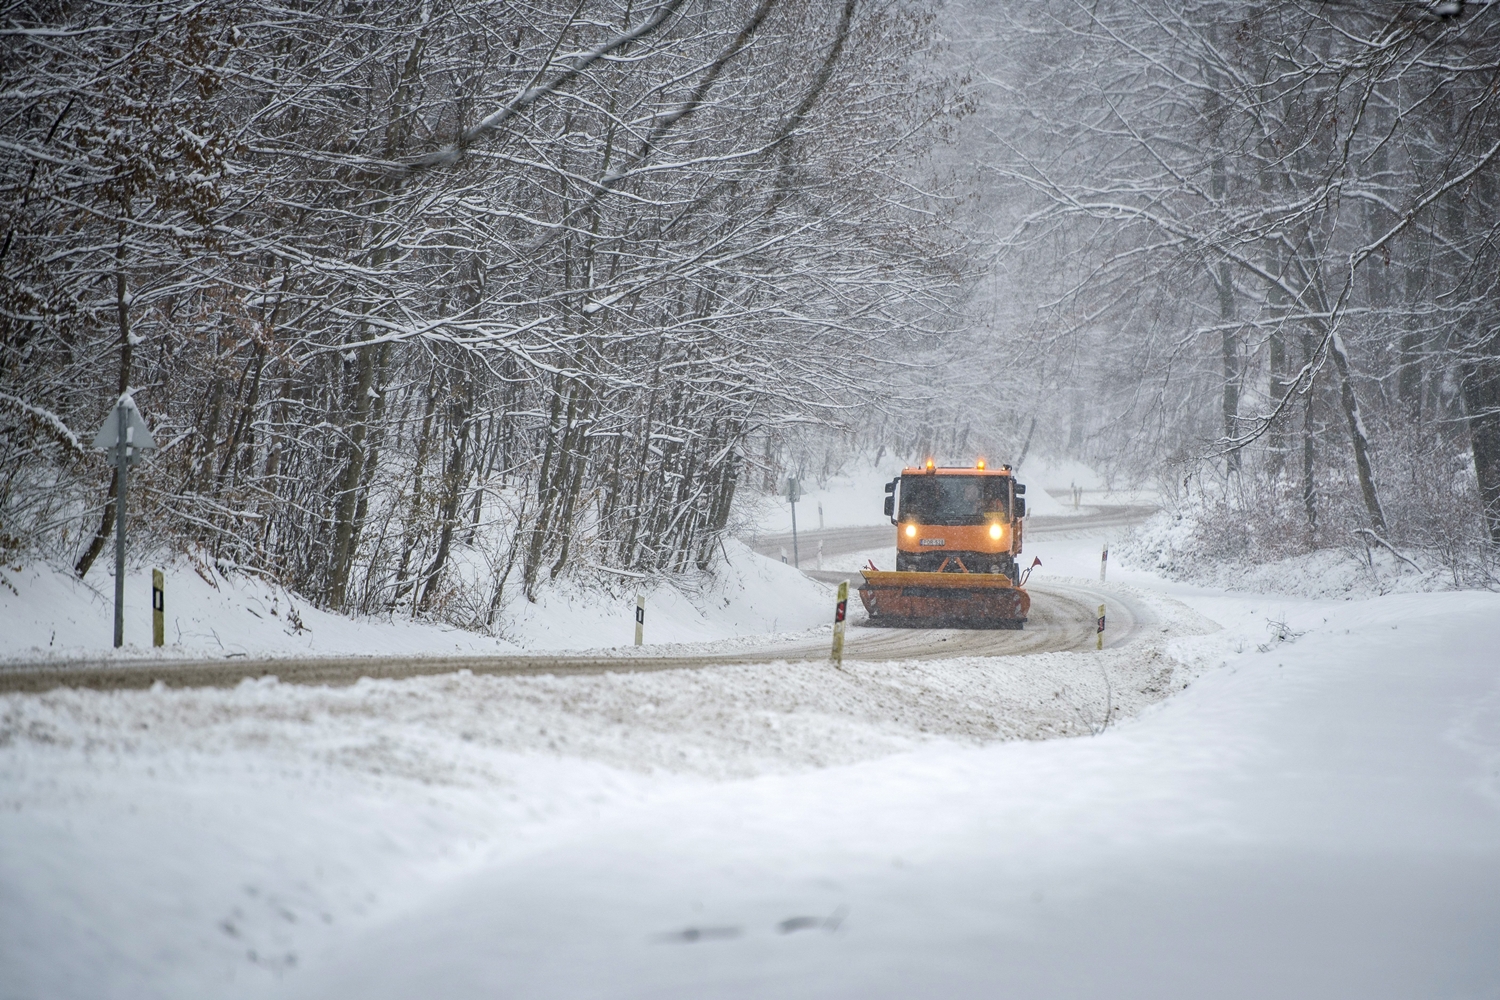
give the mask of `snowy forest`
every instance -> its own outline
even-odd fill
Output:
[[[872,391],[872,365],[940,322],[960,271],[938,207],[911,180],[944,123],[949,92],[908,51],[933,21],[897,7],[861,12],[855,4],[575,4],[243,4],[62,5],[7,14],[4,149],[4,513],[8,545],[50,545],[86,573],[112,529],[107,471],[78,444],[128,386],[164,446],[142,478],[151,528],[226,563],[268,572],[328,606],[365,610],[436,605],[452,548],[498,522],[505,528],[485,600],[454,615],[479,625],[491,620],[513,567],[526,593],[579,558],[656,571],[708,564],[747,466],[747,445],[791,421],[834,423],[852,400]]]
[[[161,449],[133,481],[132,521],[158,545],[273,578],[332,610],[424,613],[483,630],[508,600],[580,565],[664,574],[710,566],[746,492],[773,492],[786,472],[878,450],[964,462],[1042,452],[1082,459],[1122,482],[1151,483],[1200,520],[1203,551],[1216,557],[1284,555],[1353,544],[1438,554],[1463,582],[1493,582],[1500,537],[1500,327],[1495,282],[1500,36],[1490,4],[1112,0],[1058,4],[870,0],[282,2],[208,0],[191,4],[16,3],[0,23],[0,546],[89,572],[113,531],[115,481],[90,439],[119,394],[131,392]]]
[[[989,329],[1021,331],[1034,382],[1025,387],[1059,448],[1131,477],[1149,477],[1200,519],[1199,547],[1206,556],[1263,562],[1316,549],[1354,544],[1420,548],[1452,570],[1454,581],[1495,583],[1494,548],[1500,545],[1500,341],[1497,337],[1496,170],[1500,35],[1491,4],[1383,2],[1199,3],[1106,2],[1063,6],[1042,22],[980,4],[972,17],[976,84],[987,93],[973,154],[993,231]]]

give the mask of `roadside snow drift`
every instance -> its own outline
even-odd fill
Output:
[[[320,611],[298,595],[250,575],[221,573],[202,563],[182,559],[166,566],[166,647],[151,648],[151,569],[137,568],[127,571],[125,648],[113,651],[113,575],[98,570],[86,582],[41,564],[4,568],[0,597],[0,662],[161,657],[276,657],[322,655],[443,655],[515,652],[522,650],[597,649],[633,644],[636,593],[647,594],[647,644],[713,641],[772,632],[800,631],[829,621],[832,606],[828,588],[777,562],[760,556],[731,539],[713,573],[641,581],[605,574],[587,584],[566,578],[542,589],[536,603],[527,602],[514,584],[494,636],[397,614],[379,617],[352,617]]]

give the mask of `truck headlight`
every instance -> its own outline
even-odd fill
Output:
[[[908,538],[915,537],[917,530],[915,524],[908,524],[904,530]]]
[[[1000,524],[996,523],[991,525],[989,532],[991,538],[998,541],[1002,536],[1003,530]]]

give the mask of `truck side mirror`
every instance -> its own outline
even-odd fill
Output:
[[[894,496],[887,495],[884,502],[884,512],[887,517],[894,519],[894,512],[895,500]]]
[[[1017,497],[1015,501],[1015,511],[1014,516],[1017,518],[1024,518],[1026,515],[1026,501],[1024,497]]]
[[[1014,489],[1017,496],[1026,494],[1026,487],[1024,484],[1016,483]]]

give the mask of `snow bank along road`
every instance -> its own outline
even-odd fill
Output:
[[[308,684],[348,684],[363,678],[402,678],[468,670],[477,674],[523,675],[653,671],[738,663],[826,659],[830,640],[822,631],[772,641],[662,646],[571,654],[476,657],[331,657],[264,660],[155,660],[132,663],[86,664],[52,663],[0,665],[0,692],[42,691],[61,686],[107,689],[143,688],[159,682],[174,686],[230,686],[248,677],[276,676],[282,682]],[[1082,582],[1049,580],[1032,582],[1032,613],[1023,631],[873,628],[863,626],[864,614],[856,608],[845,652],[849,659],[885,661],[981,656],[1004,656],[1085,649],[1093,645],[1095,610],[1100,603],[1109,606],[1109,644],[1130,643],[1144,631],[1157,640],[1164,637],[1156,610],[1137,594],[1116,588],[1105,591]],[[1153,511],[1146,506],[1100,507],[1087,516],[1027,519],[1029,537],[1113,529],[1139,522]],[[807,532],[799,536],[814,546],[823,540],[825,557],[892,545],[891,528],[879,526]],[[755,540],[754,549],[775,556],[783,541],[777,536]],[[808,573],[825,580],[857,578],[857,573]]]

